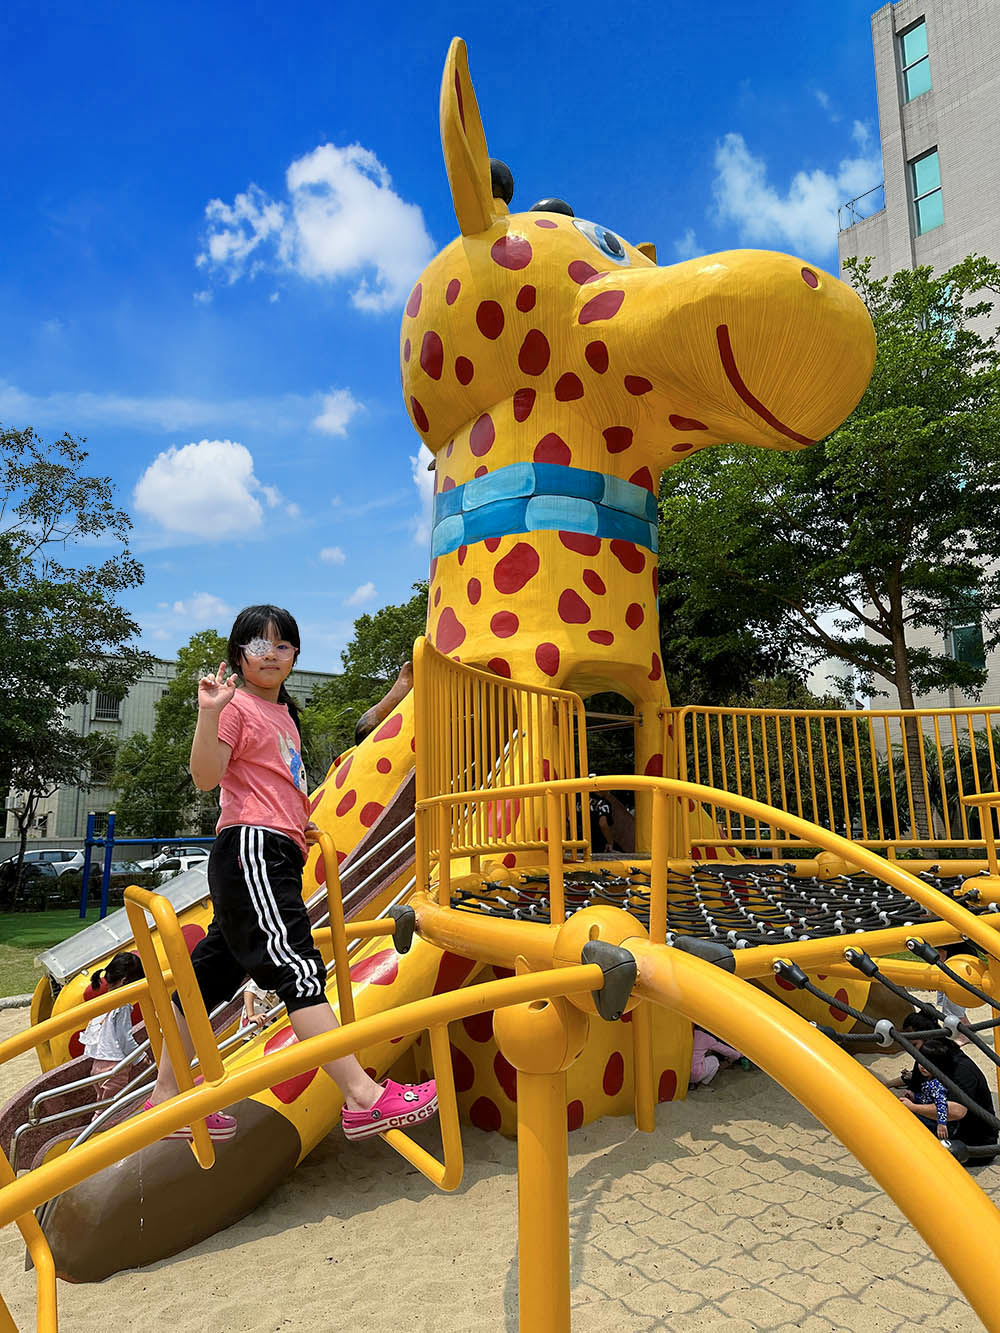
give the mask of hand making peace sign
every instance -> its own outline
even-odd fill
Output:
[[[201,678],[198,687],[198,703],[199,709],[211,712],[220,712],[232,699],[235,692],[238,676],[235,672],[227,677],[227,664],[222,661],[215,676],[210,674]]]

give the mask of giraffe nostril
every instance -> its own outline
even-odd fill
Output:
[[[801,270],[801,276],[804,282],[811,288],[818,288],[819,284],[819,279],[816,272],[804,266]]]

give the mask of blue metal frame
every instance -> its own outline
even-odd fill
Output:
[[[110,871],[114,846],[158,844],[163,847],[175,844],[213,844],[216,836],[186,836],[168,837],[114,838],[115,812],[111,811],[108,815],[107,829],[105,837],[94,837],[96,818],[95,812],[88,815],[84,852],[79,919],[86,920],[92,852],[95,847],[104,847],[104,862],[102,874],[99,919],[107,916],[110,884]]]

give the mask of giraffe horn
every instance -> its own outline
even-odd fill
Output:
[[[451,43],[443,72],[440,107],[440,121],[443,152],[457,220],[463,235],[473,235],[488,229],[497,214],[497,206],[492,197],[490,161],[484,132],[474,89],[469,72],[466,44],[456,36]]]

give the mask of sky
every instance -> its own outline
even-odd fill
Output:
[[[0,35],[5,82],[0,243],[0,422],[56,439],[65,431],[87,440],[89,471],[111,476],[134,525],[133,548],[145,567],[145,583],[122,597],[151,652],[168,658],[198,629],[227,630],[240,606],[263,601],[288,606],[300,621],[303,668],[336,672],[356,616],[405,599],[428,568],[429,458],[409,422],[399,392],[399,328],[404,300],[425,265],[457,232],[441,156],[437,111],[441,72],[451,36],[464,36],[490,151],[513,169],[513,212],[553,195],[632,241],[655,241],[661,264],[741,246],[779,249],[835,271],[838,206],[882,181],[868,0],[619,5],[422,3],[365,5],[204,0],[199,5],[7,0]]]

